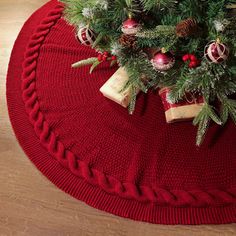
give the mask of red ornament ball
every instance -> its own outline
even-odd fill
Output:
[[[208,61],[218,64],[223,62],[226,61],[229,55],[229,48],[224,44],[217,41],[216,41],[209,43],[205,48],[205,57],[206,57]]]
[[[134,35],[141,29],[141,25],[134,19],[132,18],[131,18],[127,19],[127,20],[123,22],[122,28],[122,32],[125,34],[130,35]]]
[[[154,56],[152,60],[151,61],[152,64],[157,71],[166,71],[170,69],[174,66],[175,62],[175,58],[172,53],[168,52],[164,53],[160,52],[157,52]]]
[[[95,32],[92,30],[86,27],[82,27],[78,30],[77,37],[77,38],[81,44],[88,46],[90,46],[95,42],[96,38]]]

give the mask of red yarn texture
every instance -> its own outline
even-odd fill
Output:
[[[147,95],[141,94],[138,98],[136,110],[133,116],[128,115],[127,110],[102,96],[98,90],[115,71],[105,64],[99,67],[93,74],[89,76],[89,68],[72,69],[71,64],[78,60],[97,55],[95,51],[88,47],[80,45],[76,39],[73,27],[68,25],[62,17],[63,6],[54,0],[37,11],[25,24],[15,44],[10,62],[7,83],[7,95],[10,118],[18,140],[28,156],[41,172],[57,186],[74,197],[96,208],[124,217],[147,222],[165,224],[216,224],[236,222],[236,148],[235,144],[236,132],[234,124],[230,121],[224,129],[212,125],[202,147],[198,148],[195,145],[196,128],[189,122],[166,124],[163,107],[159,95],[151,92]]]

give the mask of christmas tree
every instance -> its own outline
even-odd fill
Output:
[[[236,12],[236,0],[132,0],[62,0],[65,4],[65,16],[69,23],[74,24],[78,31],[78,40],[83,44],[92,47],[99,52],[98,57],[88,58],[73,65],[75,67],[91,64],[91,72],[100,64],[106,61],[110,61],[112,65],[117,63],[126,70],[129,78],[122,90],[130,88],[131,94],[131,100],[129,106],[130,114],[134,111],[135,107],[137,91],[140,90],[146,93],[150,89],[172,88],[168,98],[174,103],[184,99],[188,93],[195,97],[201,96],[204,102],[201,110],[193,121],[194,125],[198,125],[197,145],[201,144],[211,121],[223,126],[231,118],[236,124],[236,101],[234,97],[236,90]]]

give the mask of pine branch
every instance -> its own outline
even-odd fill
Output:
[[[137,98],[136,95],[137,97],[137,89],[133,84],[130,88],[131,97],[130,99],[130,103],[128,107],[129,113],[130,114],[132,115],[134,113],[135,109],[136,102]]]
[[[102,33],[99,33],[96,38],[96,39],[93,44],[92,47],[92,48],[96,48],[99,43],[103,40],[104,36]]]
[[[164,7],[165,8],[173,8],[175,6],[176,2],[175,0],[154,0],[156,1],[152,0],[141,0],[141,1],[143,5],[145,10],[148,11],[155,9],[159,10]]]
[[[199,0],[183,0],[182,2],[181,0],[178,6],[178,13],[181,15],[182,19],[186,19],[190,17],[193,18],[195,18],[198,22],[202,22],[205,20],[203,16],[204,16],[208,7],[208,1],[204,1],[199,2]]]
[[[189,84],[191,83],[187,76],[188,68],[186,65],[181,71],[180,69],[179,78],[176,82],[172,87],[172,89],[169,97],[170,99],[173,103],[177,103],[179,101],[183,99],[186,93],[186,92],[190,92],[189,89]]]
[[[218,93],[217,94],[218,98],[221,103],[221,118],[223,123],[225,124],[229,118],[229,116],[231,117],[235,124],[236,124],[236,100],[230,99],[224,94]]]
[[[198,124],[198,130],[196,140],[196,145],[199,146],[201,145],[205,137],[207,131],[209,127],[210,121],[212,120],[219,125],[222,125],[222,122],[218,116],[215,112],[213,107],[211,106],[206,102],[205,103],[205,104],[197,117],[194,119],[193,123],[196,127]]]
[[[162,25],[158,25],[156,28],[152,29],[146,29],[141,31],[136,34],[136,36],[142,38],[155,39],[160,37],[164,37],[166,38],[171,37],[171,38],[175,36],[175,28],[174,26]]]

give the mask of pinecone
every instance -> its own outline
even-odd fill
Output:
[[[177,36],[182,38],[192,36],[197,34],[199,30],[199,27],[197,21],[193,18],[189,18],[187,19],[182,21],[177,24],[176,29],[176,34]]]
[[[122,34],[119,40],[119,42],[122,46],[130,48],[135,49],[137,45],[137,40],[136,36],[132,35]]]

